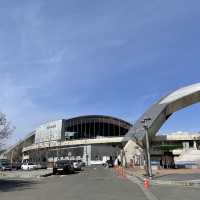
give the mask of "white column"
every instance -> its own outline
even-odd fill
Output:
[[[197,149],[197,145],[196,141],[193,141],[193,148],[196,149]]]

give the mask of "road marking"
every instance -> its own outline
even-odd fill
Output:
[[[145,189],[141,183],[141,182],[137,177],[131,176],[127,176],[128,179],[138,185],[145,195],[148,200],[159,200],[149,189]]]

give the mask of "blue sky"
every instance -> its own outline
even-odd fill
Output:
[[[200,32],[199,20],[200,16],[200,1],[174,0],[163,1],[155,0],[131,0],[121,1],[115,0],[95,1],[68,0],[50,1],[46,0],[24,1],[1,1],[0,18],[0,111],[4,112],[16,128],[11,140],[13,141],[23,136],[40,124],[49,120],[72,117],[87,114],[102,114],[115,116],[133,122],[154,102],[162,96],[173,90],[186,85],[199,82],[200,66],[200,42],[199,38]],[[200,131],[199,123],[200,105],[197,104],[176,113],[164,126],[161,131],[165,132],[178,130],[189,131]]]

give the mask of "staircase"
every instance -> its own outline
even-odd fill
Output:
[[[200,150],[199,150],[192,148],[184,151],[183,151],[179,157],[174,158],[175,162],[175,164],[187,163],[191,164],[195,163],[194,164],[200,163]]]

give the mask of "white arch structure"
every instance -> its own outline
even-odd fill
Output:
[[[145,132],[145,131],[141,122],[143,120],[146,118],[150,118],[149,125],[148,123],[149,129],[149,136],[150,140],[153,136],[155,136],[159,129],[172,114],[177,111],[193,104],[200,102],[200,83],[196,83],[185,87],[183,87],[173,92],[162,98],[156,103],[151,106],[133,125],[128,132],[125,137],[125,142],[129,139],[135,139],[140,145],[144,138]]]

